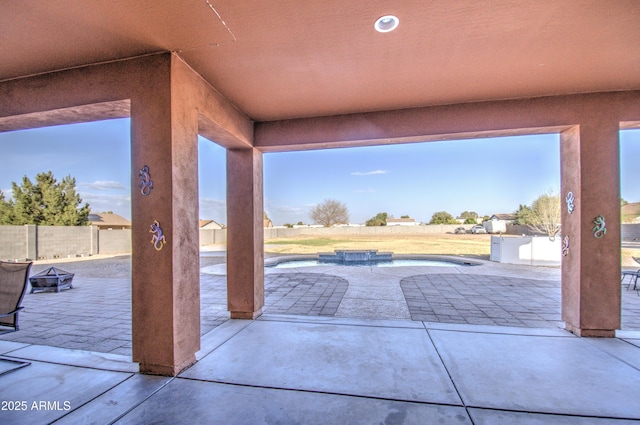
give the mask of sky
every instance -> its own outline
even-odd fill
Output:
[[[392,218],[407,215],[421,222],[428,222],[435,212],[444,210],[457,217],[464,211],[476,211],[480,216],[515,212],[521,204],[529,205],[541,194],[560,191],[559,135],[552,134],[354,148],[348,148],[264,154],[264,191],[265,209],[275,225],[302,222],[310,225],[309,208],[327,199],[335,199],[347,205],[351,223],[363,223],[380,212],[387,212]],[[93,212],[112,211],[130,220],[131,178],[130,141],[130,119],[118,119],[87,123],[0,133],[0,188],[7,198],[11,198],[11,182],[19,183],[25,175],[33,181],[38,173],[50,170],[59,181],[68,174],[76,178],[76,187],[84,202],[88,202]],[[226,162],[224,149],[209,140],[199,138],[199,165],[200,217],[226,224]],[[622,198],[630,202],[640,201],[640,167],[636,164],[640,154],[640,130],[625,130],[620,137]]]

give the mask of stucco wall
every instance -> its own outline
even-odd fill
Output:
[[[491,247],[490,260],[503,263],[526,265],[561,265],[561,242],[559,237],[552,241],[546,236],[539,237],[533,236],[518,237],[500,236],[491,236]]]
[[[36,235],[37,247],[36,251],[37,259],[63,258],[72,256],[97,254],[97,227],[93,226],[80,226],[76,227],[68,226],[36,226]]]
[[[469,230],[473,225],[426,225],[424,226],[377,226],[345,227],[319,228],[315,227],[303,228],[272,228],[264,229],[264,240],[268,239],[288,237],[293,237],[301,235],[338,236],[361,235],[409,235],[453,233],[457,227],[463,227]]]
[[[206,245],[219,244],[226,243],[227,239],[226,237],[227,233],[226,229],[200,229],[199,235],[200,241],[200,245]]]
[[[23,259],[28,258],[27,251],[27,226],[0,226],[0,259],[10,260]]]
[[[95,226],[43,226],[28,225],[24,226],[0,226],[0,260],[22,260],[27,259],[32,260],[62,258],[100,254],[110,254],[131,252],[131,230],[100,230]]]
[[[411,235],[432,234],[453,233],[456,228],[463,227],[469,230],[473,225],[429,225],[425,226],[384,226],[368,227],[364,226],[360,227],[338,227],[326,228],[320,227],[298,228],[264,228],[264,239],[287,238],[306,235],[309,236],[344,236],[387,235]],[[200,229],[200,245],[222,244],[227,242],[227,229]]]
[[[131,246],[131,229],[120,229],[108,230],[100,230],[98,236],[98,254],[114,254],[129,253],[132,251]]]
[[[621,237],[623,241],[640,241],[640,224],[621,224]]]
[[[54,226],[0,226],[0,259],[6,260],[27,259],[41,259],[64,258],[69,256],[131,253],[131,229],[98,230],[95,226],[74,227]],[[264,239],[287,238],[305,235],[336,236],[395,235],[453,233],[456,227],[464,227],[470,229],[471,225],[428,225],[409,227],[398,226],[317,228],[272,228],[264,229]],[[224,244],[227,240],[227,229],[200,229],[200,245]],[[640,240],[640,224],[622,224],[623,241]],[[517,261],[522,264],[531,264],[530,256]],[[492,244],[493,256],[496,248]],[[546,238],[540,237],[536,243]],[[554,258],[550,261],[560,261]],[[500,261],[497,256],[495,261]]]
[[[6,260],[27,259],[49,259],[101,254],[119,254],[131,252],[132,231],[128,229],[99,230],[96,226],[68,227],[64,226],[0,226],[0,259]],[[458,226],[470,229],[472,225],[429,225],[407,227],[403,226],[315,228],[272,228],[264,229],[264,239],[286,238],[304,235],[332,236],[434,234],[443,233],[453,233]],[[225,244],[227,240],[227,229],[200,229],[200,245]]]

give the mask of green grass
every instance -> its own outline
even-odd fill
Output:
[[[339,249],[349,249],[353,250],[372,249],[384,252],[389,251],[398,254],[426,254],[457,255],[478,258],[489,258],[490,246],[490,235],[462,235],[428,234],[426,235],[377,235],[373,237],[369,235],[356,235],[340,238],[316,235],[315,237],[304,236],[265,240],[265,252],[272,254],[314,254],[320,251],[330,252]]]
[[[284,245],[293,244],[297,245],[310,246],[324,246],[331,245],[339,243],[351,242],[347,239],[343,240],[327,238],[321,238],[319,239],[307,239],[285,240],[273,240],[275,241],[267,240],[266,239],[265,244]]]

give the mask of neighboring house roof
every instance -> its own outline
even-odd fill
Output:
[[[202,228],[211,229],[220,229],[224,228],[224,226],[218,223],[213,220],[199,220],[199,226],[202,230]]]
[[[629,203],[621,207],[621,215],[623,223],[630,223],[637,222],[640,217],[640,202],[635,202],[633,203]]]
[[[131,224],[128,220],[121,216],[117,214],[111,213],[89,213],[88,219],[91,225],[97,226],[100,228],[131,228]]]
[[[493,214],[490,219],[493,220],[511,221],[515,221],[517,217],[516,214]]]

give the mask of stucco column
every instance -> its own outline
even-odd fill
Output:
[[[246,319],[253,319],[261,315],[264,302],[264,249],[263,196],[263,162],[262,153],[255,149],[227,149],[227,156],[227,281],[228,307],[231,318]]]
[[[140,363],[140,372],[164,375],[175,375],[196,361],[195,354],[200,348],[199,238],[198,231],[197,112],[185,99],[190,87],[175,81],[171,55],[162,57],[157,66],[148,68],[148,75],[139,91],[131,101],[132,154],[132,306],[133,360]],[[151,180],[153,187],[140,187],[141,182]],[[164,239],[159,239],[160,234],[151,227],[158,224]]]
[[[619,154],[619,123],[601,116],[588,121],[561,133],[561,171],[562,239],[567,238],[568,250],[562,258],[562,316],[568,330],[580,336],[593,337],[614,337],[616,329],[620,328],[621,307],[620,262],[620,187]],[[599,216],[605,219],[606,233],[598,230],[596,220]],[[567,197],[570,191],[574,195],[573,210],[570,214]]]

